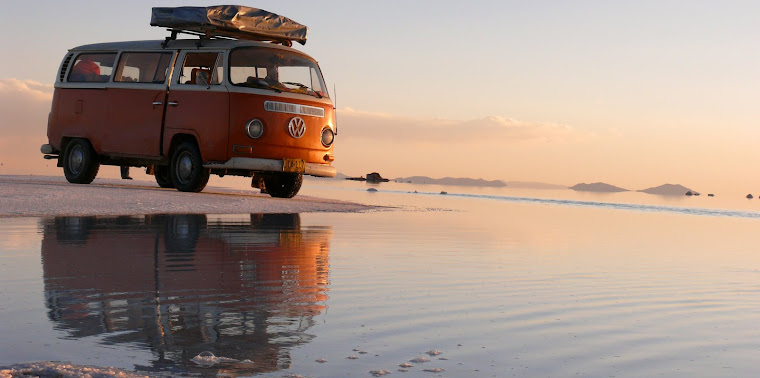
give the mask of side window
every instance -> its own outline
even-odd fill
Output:
[[[116,56],[116,53],[86,53],[78,55],[69,75],[68,82],[107,82],[112,73]]]
[[[115,82],[161,83],[165,82],[172,56],[172,53],[122,53],[116,72],[114,79]]]
[[[180,84],[205,85],[217,85],[221,83],[223,78],[223,59],[221,53],[188,53],[185,57],[178,82]]]

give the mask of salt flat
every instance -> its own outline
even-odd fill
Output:
[[[170,189],[159,188],[155,183],[144,181],[129,181],[114,179],[97,179],[89,185],[71,184],[62,177],[40,176],[20,176],[0,175],[0,217],[17,216],[88,215],[169,214],[198,213],[211,214],[328,212],[355,212],[371,210],[375,207],[354,203],[299,195],[290,199],[273,198],[254,190],[248,191],[214,187],[207,187],[202,193],[185,193]]]

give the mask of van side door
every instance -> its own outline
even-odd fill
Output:
[[[167,78],[174,55],[173,51],[150,52],[126,51],[121,53],[114,77],[108,91],[109,105],[107,121],[104,125],[104,138],[102,142],[102,151],[110,155],[115,156],[160,158],[162,127],[167,89]]]
[[[224,79],[224,65],[225,55],[222,51],[192,50],[181,53],[177,61],[171,81],[167,104],[164,137],[164,153],[168,154],[171,141],[178,134],[191,135],[196,139],[204,162],[213,161],[224,161],[228,160],[227,151],[229,116],[229,94]]]

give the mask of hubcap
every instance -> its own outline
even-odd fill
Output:
[[[193,164],[192,159],[190,155],[184,152],[178,159],[176,168],[178,177],[182,182],[186,182],[190,181],[192,174],[193,168]]]
[[[77,174],[81,171],[83,167],[84,156],[83,150],[81,146],[75,146],[70,155],[69,162],[69,167],[72,173]]]
[[[183,218],[179,218],[173,226],[173,232],[175,237],[184,239],[188,239],[190,234],[190,225],[188,221]]]

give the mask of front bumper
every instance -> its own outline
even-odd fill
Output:
[[[204,164],[204,168],[215,169],[238,169],[256,171],[260,171],[283,172],[283,161],[274,159],[251,158],[239,157],[234,157],[223,163],[212,163]],[[313,176],[324,177],[335,177],[337,173],[336,168],[331,166],[306,162],[304,174]]]

